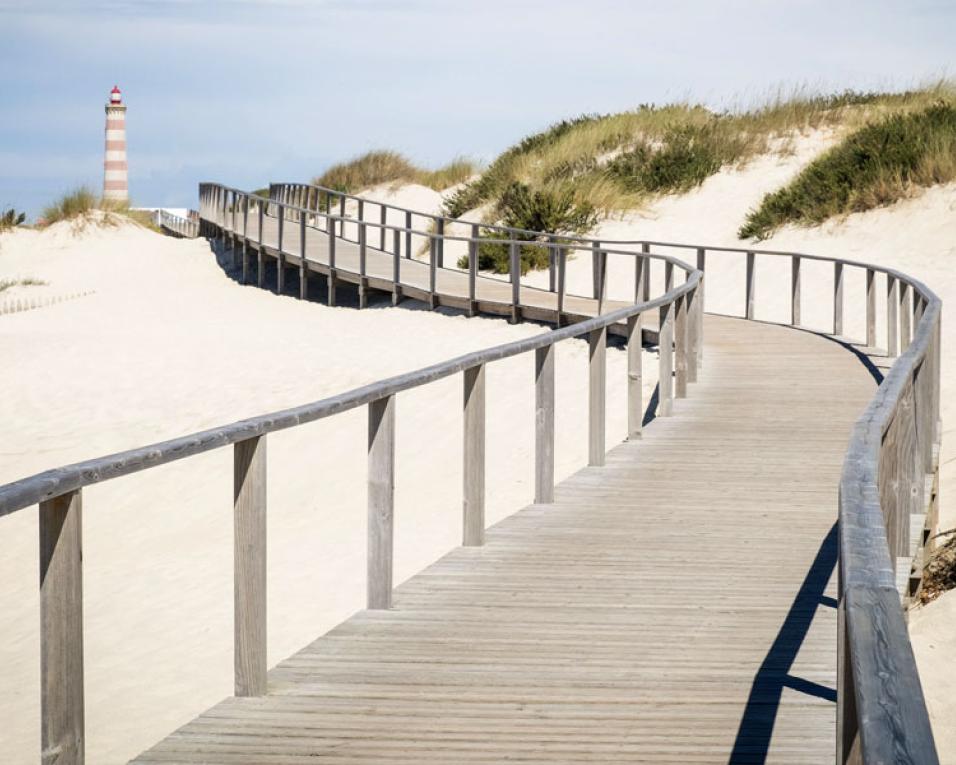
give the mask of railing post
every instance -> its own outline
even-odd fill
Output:
[[[641,438],[643,417],[642,366],[642,323],[641,314],[636,314],[627,319],[627,367],[628,383],[627,387],[628,425],[628,439]]]
[[[512,308],[510,320],[511,323],[517,323],[521,319],[520,306],[520,279],[521,275],[520,252],[518,242],[512,241],[509,247],[510,261],[510,269],[512,292]]]
[[[898,317],[898,281],[894,276],[887,274],[887,309],[886,313],[887,333],[887,354],[891,357],[898,355],[899,350],[898,337],[899,320]]]
[[[556,324],[560,327],[564,322],[564,310],[566,295],[567,247],[559,247],[558,252],[558,287],[557,310],[557,317]]]
[[[645,263],[643,274],[642,297],[643,301],[648,301],[650,296],[650,276],[651,260],[649,256],[650,250],[650,246],[647,242],[641,244],[641,253],[645,256],[643,259]]]
[[[406,259],[412,259],[412,215],[411,211],[406,211],[405,218],[405,255]]]
[[[437,246],[437,268],[444,268],[444,243],[445,221],[443,217],[439,217],[437,220],[437,235],[438,239]]]
[[[401,262],[400,256],[397,250],[397,246],[399,241],[399,232],[396,228],[394,232],[393,242],[396,246],[393,256],[393,305],[397,305],[402,298],[402,294],[400,282]]]
[[[237,442],[234,447],[234,673],[236,696],[263,696],[267,690],[266,549],[266,437],[262,435]]]
[[[41,764],[46,765],[83,765],[85,756],[82,548],[82,497],[80,489],[40,503],[39,510],[40,589],[41,733]]]
[[[469,270],[468,274],[469,292],[469,305],[468,316],[476,316],[478,312],[477,291],[477,277],[480,241],[479,238],[480,234],[478,225],[473,225],[472,228],[471,240],[468,244],[469,252],[468,250]]]
[[[801,325],[801,258],[797,255],[791,255],[791,323],[794,327]]]
[[[698,339],[697,348],[697,370],[703,368],[704,346],[703,340],[704,334],[703,329],[705,309],[705,286],[703,273],[705,272],[706,260],[706,248],[697,248],[697,270],[703,272],[696,291],[695,301],[698,305],[697,315],[698,331],[697,335]]]
[[[590,330],[589,338],[589,466],[600,466],[605,464],[606,374],[606,341],[607,327]]]
[[[536,349],[535,354],[535,479],[534,502],[538,504],[546,504],[554,502],[554,439],[555,391],[554,345],[552,344]]]
[[[232,252],[233,267],[239,266],[236,244],[238,228],[237,222],[238,210],[237,211],[239,197],[237,192],[232,192],[231,227],[231,244],[230,248]]]
[[[746,252],[746,284],[745,307],[745,318],[749,320],[754,319],[755,285],[755,253],[751,252]]]
[[[875,271],[867,267],[866,272],[866,344],[868,348],[874,348],[876,345],[876,298]]]
[[[687,383],[696,383],[698,378],[698,362],[701,324],[700,319],[700,307],[701,281],[697,286],[688,292],[685,298],[687,302]]]
[[[911,339],[911,323],[912,315],[910,303],[911,287],[906,283],[902,283],[899,298],[899,315],[900,353],[905,352],[909,346]]]
[[[367,564],[367,608],[372,609],[388,609],[391,605],[392,581],[393,530],[395,463],[395,395],[390,395],[369,403],[368,415],[368,541]]]
[[[843,262],[834,262],[834,284],[833,293],[834,297],[833,306],[833,335],[840,337],[843,335],[843,311],[844,307],[843,284]]]
[[[687,394],[688,362],[688,328],[686,295],[680,295],[676,301],[675,340],[675,397],[680,398],[686,398]]]
[[[328,246],[329,268],[327,279],[327,305],[333,308],[336,304],[336,288],[337,284],[336,271],[336,244],[335,225],[334,221],[330,217],[331,224],[330,228],[332,233],[329,235]]]
[[[549,252],[549,291],[553,293],[556,291],[557,263],[557,254],[555,246],[557,238],[550,235],[549,240],[548,254]]]
[[[659,371],[658,394],[658,416],[671,416],[673,407],[673,302],[660,307],[659,312]]]
[[[345,238],[345,232],[346,198],[344,194],[340,196],[340,213],[339,234],[340,238]]]
[[[436,293],[437,281],[437,273],[439,253],[439,244],[437,236],[431,236],[429,240],[429,296],[428,303],[430,308],[433,309],[437,307]]]
[[[600,242],[594,241],[591,244],[592,282],[593,286],[592,291],[593,299],[600,300],[600,286],[601,282],[599,254]]]
[[[668,292],[672,290],[674,286],[674,265],[669,261],[665,261],[664,267],[665,269],[665,292]]]
[[[384,253],[386,250],[386,234],[387,212],[387,208],[382,202],[380,205],[380,250]]]
[[[464,370],[464,396],[463,411],[464,415],[463,476],[463,546],[479,546],[484,544],[485,510],[485,364],[480,365]]]
[[[284,205],[280,203],[277,208],[278,214],[277,268],[277,283],[276,290],[277,294],[282,294],[284,290],[285,274],[285,262],[283,248],[285,214],[286,214]]]
[[[598,304],[597,311],[599,316],[604,310],[604,305],[606,300],[607,286],[607,261],[608,255],[605,250],[599,250],[597,254],[598,258],[598,271],[599,275],[598,292]]]
[[[363,221],[359,223],[358,239],[359,237],[359,258],[360,280],[358,289],[359,307],[361,309],[367,306],[368,281],[366,276],[367,270],[367,224]]]
[[[299,214],[300,241],[300,268],[299,272],[300,282],[300,299],[307,299],[308,295],[308,272],[306,252],[307,252],[306,225],[306,216]]]
[[[241,279],[243,285],[248,283],[249,261],[248,242],[249,196],[245,194],[243,206],[243,224],[241,262]]]
[[[265,278],[264,232],[264,220],[265,206],[262,199],[257,202],[258,214],[258,230],[257,269],[257,287],[263,287]]]

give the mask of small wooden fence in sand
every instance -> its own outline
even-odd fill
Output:
[[[528,233],[471,223],[472,237],[450,237],[443,232],[452,223],[436,215],[427,231],[411,226],[412,211],[301,184],[275,184],[268,199],[216,184],[200,185],[200,212],[205,233],[222,235],[242,250],[243,279],[249,275],[248,251],[258,252],[260,279],[265,257],[278,260],[278,288],[286,261],[298,258],[301,285],[313,270],[326,275],[331,301],[337,279],[437,304],[555,321],[555,330],[466,355],[315,402],[114,455],[53,469],[0,487],[0,516],[39,504],[41,623],[42,761],[81,764],[84,742],[81,529],[82,488],[86,486],[229,445],[234,447],[235,550],[235,694],[258,695],[266,690],[265,448],[267,434],[364,406],[368,406],[368,608],[387,608],[391,601],[396,395],[444,377],[462,374],[464,435],[463,544],[482,545],[484,530],[485,365],[521,353],[535,353],[535,502],[550,502],[554,485],[554,344],[581,335],[589,337],[589,462],[604,462],[605,350],[608,330],[617,327],[628,338],[628,434],[638,435],[643,413],[640,346],[642,315],[659,321],[660,377],[659,415],[669,415],[672,398],[686,396],[702,356],[703,277],[708,252],[746,257],[745,318],[753,320],[757,256],[791,259],[791,324],[800,325],[801,264],[809,259],[833,262],[833,335],[843,335],[843,270],[856,267],[866,273],[864,305],[868,345],[875,343],[877,274],[885,278],[891,354],[898,357],[854,429],[846,455],[839,493],[840,584],[837,761],[937,763],[932,735],[901,605],[924,540],[925,518],[932,513],[939,438],[940,301],[925,285],[896,271],[857,262],[793,253],[649,242],[599,242],[579,237],[552,236],[533,244],[548,249],[550,288],[533,293],[521,286],[518,264]],[[412,260],[412,236],[427,240],[429,257],[422,283],[403,282],[397,266],[392,281],[365,270],[373,257]],[[480,281],[475,258],[490,229],[510,252],[511,275],[492,289]],[[634,259],[633,300],[617,308],[605,300],[608,255]],[[586,299],[566,294],[564,271],[568,251],[593,258],[594,293]],[[444,267],[444,243],[463,239],[471,256],[468,272]],[[335,255],[347,225],[357,229],[355,270]],[[324,263],[307,258],[307,232],[327,238]],[[288,221],[300,224],[299,254],[284,248],[281,231]],[[652,262],[664,268],[664,292],[651,300],[648,294]],[[438,273],[455,270],[458,292],[441,292]],[[696,269],[664,251],[696,254]],[[343,215],[346,197],[358,203],[357,219]],[[278,226],[278,241],[266,242],[267,218]],[[405,215],[405,225],[387,224],[389,210]]]

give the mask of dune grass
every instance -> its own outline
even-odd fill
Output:
[[[154,232],[162,232],[154,221],[151,212],[132,209],[128,201],[119,201],[100,198],[87,187],[78,187],[66,193],[52,204],[44,208],[40,221],[42,226],[48,226],[61,221],[72,221],[81,228],[93,221],[102,226],[115,226],[122,217]]]
[[[376,150],[331,167],[322,174],[313,179],[314,184],[347,193],[352,193],[386,183],[416,183],[441,191],[468,180],[478,172],[478,164],[466,158],[458,158],[438,169],[430,170],[419,167],[399,153],[386,150]]]
[[[22,212],[17,212],[13,207],[0,212],[0,232],[12,229],[23,224],[26,219],[26,214]]]
[[[573,195],[576,204],[588,204],[604,214],[634,208],[654,194],[682,192],[698,185],[725,166],[738,166],[758,155],[773,151],[786,151],[794,134],[816,128],[851,129],[883,116],[926,108],[938,99],[953,99],[954,85],[946,80],[921,88],[898,93],[854,92],[821,95],[799,90],[775,93],[755,106],[716,112],[699,105],[680,103],[661,106],[644,105],[632,111],[609,115],[585,115],[558,123],[517,143],[495,159],[478,179],[459,190],[446,204],[446,213],[455,218],[486,204],[496,213],[504,193],[516,181],[536,191]]]
[[[766,196],[758,207],[750,213],[738,233],[741,238],[765,238],[784,224],[816,225],[832,217],[867,210],[889,204],[912,194],[916,189],[956,180],[956,103],[941,101],[923,110],[894,114],[858,129],[810,164],[788,185]]]
[[[0,280],[0,293],[17,286],[45,286],[48,282],[31,277],[16,279],[4,279]]]

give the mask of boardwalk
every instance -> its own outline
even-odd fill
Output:
[[[554,505],[531,505],[488,530],[485,547],[459,548],[396,589],[393,610],[361,612],[271,670],[267,697],[227,699],[136,759],[140,763],[628,762],[727,762],[820,763],[833,761],[836,681],[835,524],[839,472],[851,425],[876,388],[861,362],[839,345],[810,333],[734,319],[707,317],[707,364],[690,398],[676,402],[676,417],[654,420],[642,439],[621,444],[608,454],[606,466],[583,469],[558,486]]]

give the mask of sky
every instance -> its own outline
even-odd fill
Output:
[[[750,103],[795,86],[819,90],[904,88],[956,73],[956,0],[631,0],[482,0],[476,3],[453,0],[93,0],[0,0],[0,209],[12,206],[33,216],[62,193],[80,185],[102,188],[104,104],[116,83],[126,102],[131,201],[140,206],[196,206],[197,184],[208,179],[252,190],[273,181],[309,180],[331,164],[375,148],[395,148],[425,166],[437,166],[461,154],[487,161],[523,136],[568,116],[626,110],[642,104],[691,99],[720,109]]]

